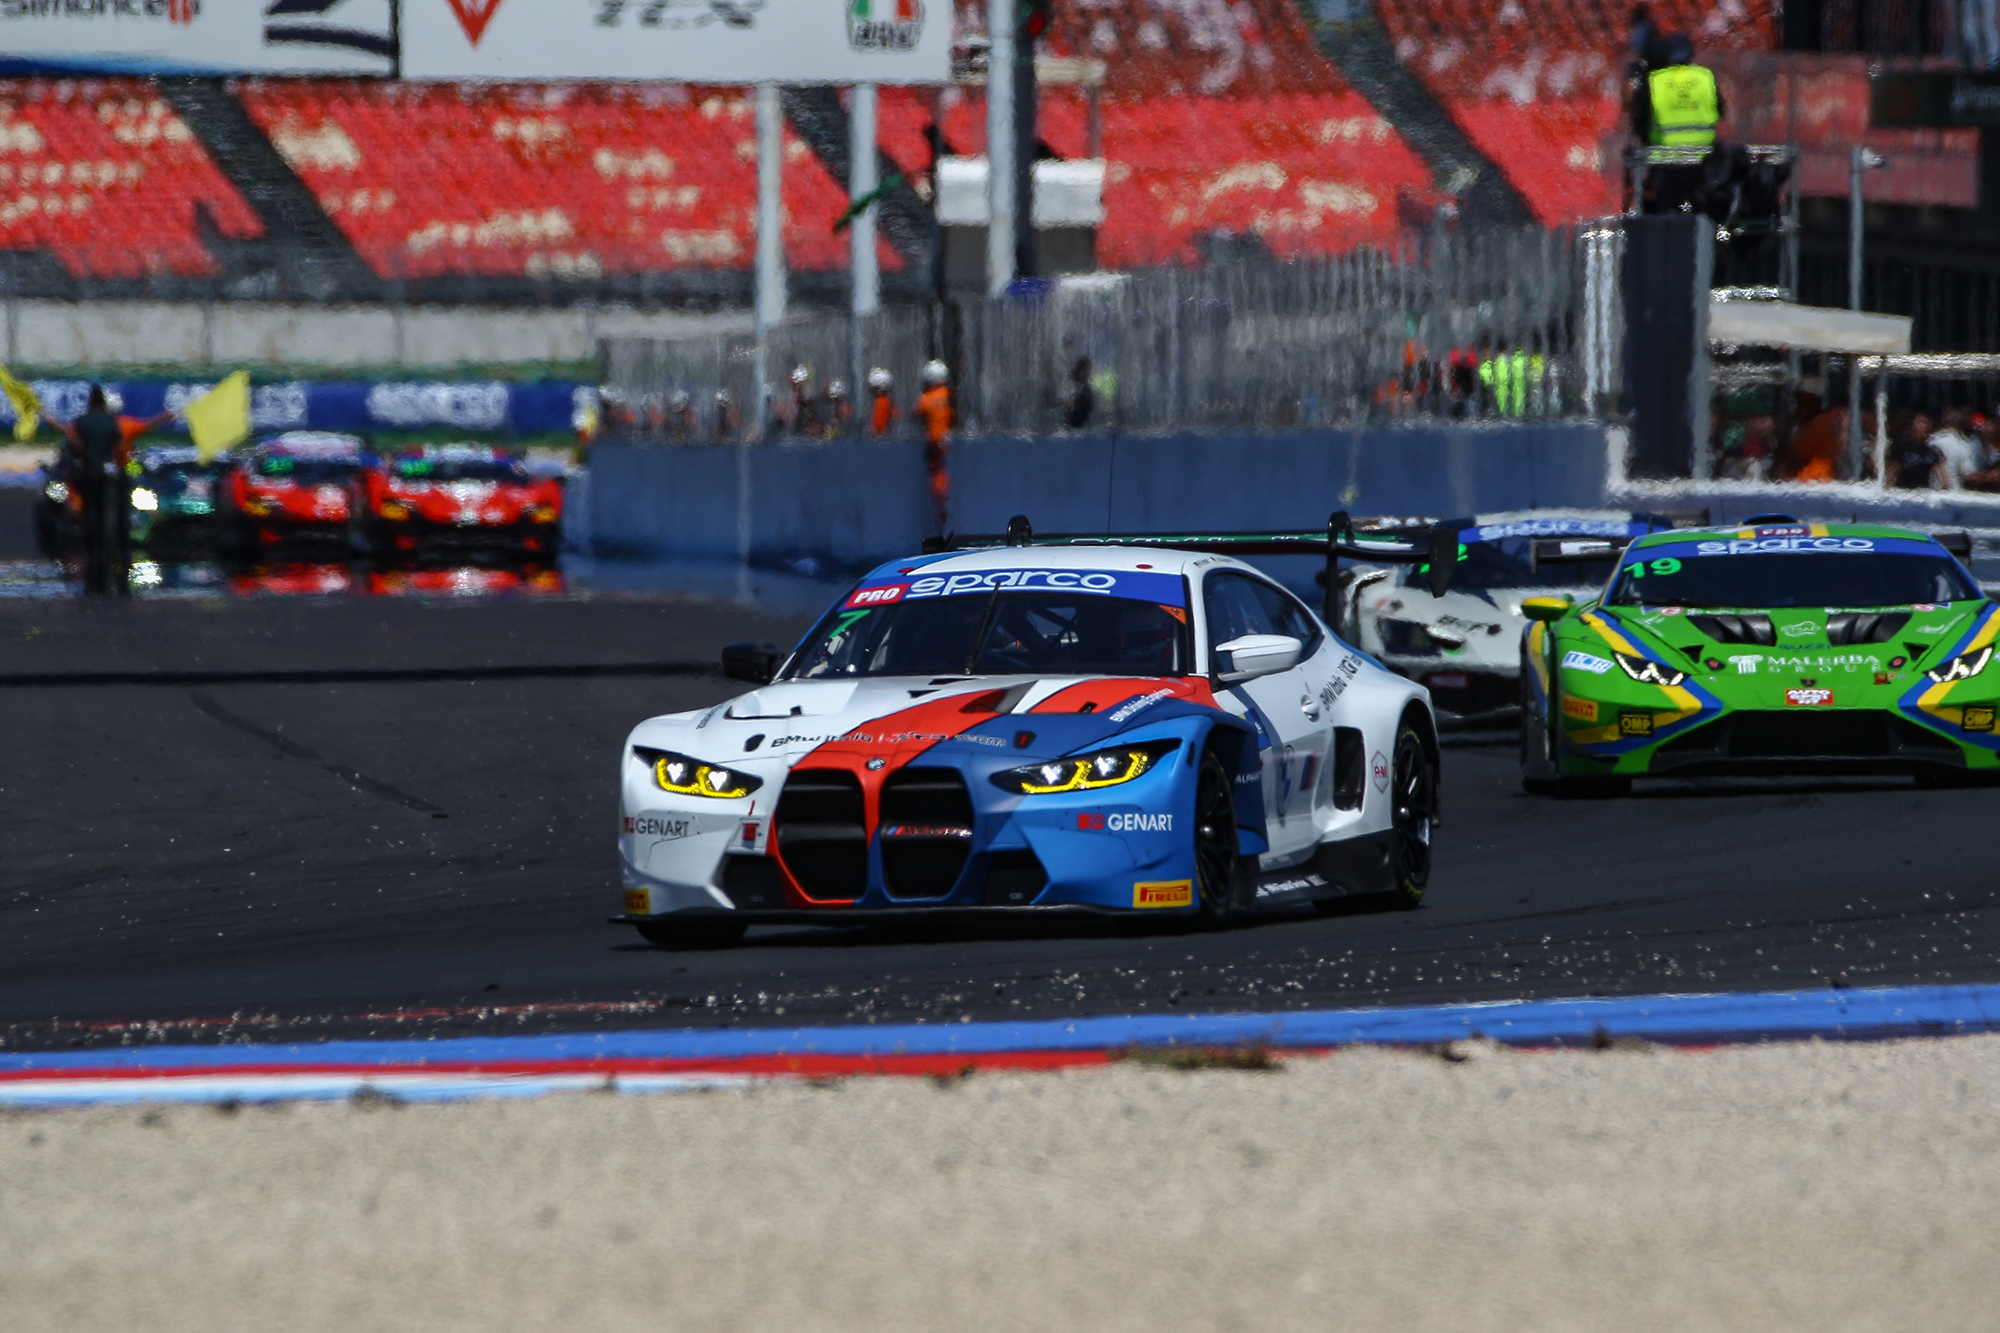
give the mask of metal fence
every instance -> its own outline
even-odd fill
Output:
[[[920,362],[935,354],[952,366],[959,429],[976,433],[1049,433],[1076,419],[1081,386],[1089,386],[1089,430],[1281,429],[1416,417],[1542,417],[1613,411],[1621,375],[1615,227],[1439,233],[1408,249],[1288,263],[1244,262],[1017,284],[1007,297],[943,309],[893,309],[860,324],[833,316],[788,321],[771,332],[768,397],[754,384],[755,344],[749,337],[606,341],[603,377],[633,406],[632,426],[640,435],[715,439],[760,434],[750,406],[761,401],[762,434],[791,433],[799,417],[821,432],[837,414],[822,402],[827,381],[837,377],[849,388],[871,366],[890,370],[901,407],[913,401]],[[787,375],[804,366],[810,410],[798,411]],[[683,394],[694,416],[662,430]]]

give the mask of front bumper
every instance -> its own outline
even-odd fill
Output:
[[[1802,710],[1735,710],[1665,741],[1643,755],[1645,773],[1670,776],[1818,774],[1822,775],[1919,774],[1965,771],[1970,766],[1966,747],[1889,709]]]

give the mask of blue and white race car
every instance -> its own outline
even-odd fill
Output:
[[[709,709],[651,718],[632,730],[620,763],[620,849],[627,923],[655,943],[698,947],[730,943],[757,922],[841,924],[863,915],[955,909],[1207,915],[1363,895],[1413,907],[1426,891],[1439,798],[1437,733],[1426,691],[1339,640],[1310,608],[1237,555],[1316,553],[1419,562],[1450,541],[1356,541],[1340,514],[1328,533],[1038,539],[1017,519],[1003,545],[936,552],[879,566],[848,591],[789,654],[765,644],[725,649],[724,671],[759,688]]]

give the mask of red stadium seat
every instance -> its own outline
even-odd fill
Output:
[[[747,270],[755,251],[755,142],[750,105],[741,89],[599,85],[413,85],[251,81],[236,87],[244,104],[372,267],[384,277],[426,277],[465,273],[578,279],[692,268]],[[849,242],[831,226],[846,205],[843,193],[803,142],[787,134],[784,172],[787,263],[799,269],[843,269]],[[882,263],[893,270],[901,261],[885,244]]]
[[[86,279],[139,279],[156,275],[210,277],[219,270],[195,228],[195,204],[204,204],[223,235],[245,240],[261,234],[261,224],[172,110],[144,80],[0,80],[0,250],[51,252],[71,277]]]
[[[1405,235],[1402,204],[1428,209],[1436,201],[1428,170],[1402,137],[1351,89],[1317,48],[1289,0],[1249,0],[1231,7],[1159,6],[1140,0],[1093,0],[1057,9],[1049,43],[1056,53],[1104,59],[1107,69],[1102,113],[1106,219],[1099,232],[1098,257],[1109,268],[1192,262],[1198,238],[1211,233],[1256,236],[1280,256],[1338,254],[1362,245],[1392,245]],[[883,90],[879,141],[906,172],[923,170],[932,93]],[[1059,157],[1084,156],[1087,131],[1083,97],[1070,87],[1043,89],[1037,132]],[[984,103],[977,94],[952,89],[943,94],[947,151],[976,155],[984,152]],[[983,11],[960,7],[961,27],[983,28]]]

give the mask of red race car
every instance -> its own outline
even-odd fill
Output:
[[[559,547],[563,489],[560,478],[532,476],[518,458],[498,448],[471,444],[447,444],[408,449],[376,460],[359,478],[355,541],[364,553],[404,552],[429,544],[503,546],[538,556],[553,557]]]
[[[369,458],[365,443],[356,437],[316,432],[291,432],[266,439],[237,455],[223,479],[218,507],[222,540],[244,552],[290,538],[346,539],[351,526],[350,491]]]

